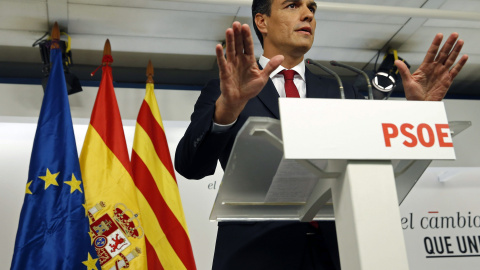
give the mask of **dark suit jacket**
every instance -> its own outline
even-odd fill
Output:
[[[219,133],[210,132],[213,122],[215,107],[215,102],[220,95],[219,80],[212,80],[204,87],[195,105],[194,112],[191,117],[191,122],[184,136],[177,146],[175,158],[175,168],[180,174],[189,179],[200,179],[214,173],[219,159],[222,168],[225,168],[237,133],[249,116],[259,116],[279,118],[278,93],[270,79],[267,84],[257,97],[253,98],[249,101],[232,128],[225,132]],[[219,227],[213,269],[298,269],[304,252],[303,248],[307,240],[306,232],[311,229],[310,223],[290,222],[220,222]],[[340,98],[338,83],[331,79],[317,77],[306,68],[305,75],[308,98]],[[320,231],[327,249],[339,270],[338,253],[334,222],[320,222]],[[363,98],[352,86],[345,86],[345,96],[350,99]]]

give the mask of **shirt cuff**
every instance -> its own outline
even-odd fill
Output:
[[[237,120],[235,120],[235,121],[229,124],[224,125],[213,122],[212,121],[212,125],[211,132],[215,133],[219,133],[227,131],[235,124]]]

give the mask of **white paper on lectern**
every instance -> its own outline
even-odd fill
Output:
[[[266,195],[265,202],[281,202],[302,203],[306,202],[318,180],[318,176],[305,169],[305,167],[294,160],[288,160],[282,159],[282,160],[273,179],[269,189]],[[327,165],[328,161],[324,160],[315,160],[311,162],[320,169],[325,169]]]
[[[386,146],[382,125],[388,122],[399,127],[406,122],[416,127],[424,122],[433,128],[437,124],[448,124],[443,102],[401,101],[321,99],[299,99],[279,98],[285,159],[334,159],[373,160],[410,159],[414,160],[425,159],[455,159],[454,147],[441,147],[437,141],[432,147],[425,147],[419,144],[415,147],[408,147],[403,144],[406,138],[399,137],[391,140],[391,147]],[[443,140],[448,143],[452,142],[449,129],[443,129],[443,133],[448,133]]]

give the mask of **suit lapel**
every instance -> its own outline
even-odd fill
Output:
[[[260,100],[274,116],[278,119],[280,118],[279,111],[278,97],[279,98],[278,92],[273,83],[271,79],[269,78],[268,82],[262,90],[257,96]],[[257,64],[260,70],[263,70],[263,68],[259,63],[257,60]]]
[[[279,97],[278,92],[275,87],[271,79],[269,79],[266,85],[262,90],[257,96],[260,100],[272,113],[277,118],[281,117],[279,115],[279,108],[278,99]]]

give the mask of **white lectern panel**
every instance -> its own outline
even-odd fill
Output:
[[[324,99],[297,99],[279,98],[285,159],[344,159],[355,160],[428,159],[455,159],[455,154],[443,102],[397,101],[379,101]],[[309,119],[302,119],[308,114]]]

